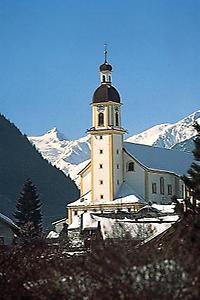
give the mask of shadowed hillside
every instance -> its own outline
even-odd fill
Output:
[[[11,217],[14,210],[15,210],[16,200],[21,190],[26,179],[30,177],[38,190],[42,204],[43,221],[45,226],[50,225],[50,222],[54,221],[59,218],[66,216],[66,204],[78,198],[79,192],[74,182],[70,178],[65,176],[61,171],[51,165],[45,160],[42,157],[35,148],[35,147],[31,145],[27,138],[17,129],[15,125],[9,122],[4,116],[0,115],[0,212],[1,212]]]

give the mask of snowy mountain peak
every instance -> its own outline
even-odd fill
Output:
[[[64,140],[68,140],[63,133],[60,132],[57,128],[58,127],[55,127],[53,128],[48,131],[47,132],[47,133],[42,136],[46,137],[47,139],[56,140],[62,141]]]
[[[175,145],[192,137],[196,134],[196,132],[192,125],[193,125],[195,121],[200,122],[200,110],[197,110],[188,116],[173,124],[165,124],[157,125],[141,133],[128,138],[128,141],[142,144],[151,145],[159,147],[168,148],[173,148],[174,146]]]
[[[149,145],[153,145],[161,134],[166,130],[166,128],[170,127],[172,125],[168,123],[164,123],[166,124],[162,124],[156,125],[138,134],[128,138],[127,141],[129,142],[143,144]]]

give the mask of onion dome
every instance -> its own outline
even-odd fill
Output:
[[[113,102],[120,103],[120,96],[117,90],[112,86],[108,84],[103,84],[97,88],[93,95],[93,97],[92,102],[95,103],[107,102],[111,101]]]
[[[101,64],[99,68],[101,72],[104,71],[112,71],[112,66],[108,63],[105,61],[102,65]]]

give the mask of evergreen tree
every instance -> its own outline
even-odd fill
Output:
[[[17,219],[16,224],[21,228],[22,236],[25,240],[29,240],[30,241],[34,239],[42,237],[42,226],[41,203],[35,186],[32,182],[31,179],[28,179],[25,183],[22,191],[17,201],[16,207],[16,211],[13,216]]]
[[[194,139],[195,148],[193,151],[195,161],[192,164],[190,168],[187,173],[188,173],[188,175],[184,175],[182,178],[186,186],[189,190],[192,197],[193,203],[193,208],[195,209],[197,200],[200,200],[200,126],[197,122],[193,125],[197,132],[197,134]]]

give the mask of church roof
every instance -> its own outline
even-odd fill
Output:
[[[108,84],[103,84],[97,88],[93,95],[93,103],[98,103],[111,101],[115,102],[120,103],[120,96],[118,92],[112,85]]]
[[[193,155],[185,152],[156,147],[139,144],[132,143],[128,142],[124,142],[124,148],[127,153],[138,161],[142,165],[147,168],[150,169],[168,172],[174,173],[180,176],[187,173],[187,172],[190,167],[193,160]]]

